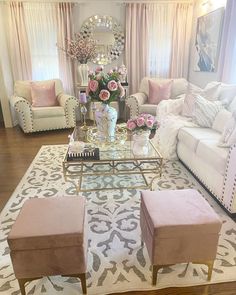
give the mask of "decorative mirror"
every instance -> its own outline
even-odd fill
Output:
[[[91,37],[97,41],[97,55],[93,62],[100,65],[106,65],[119,58],[121,54],[124,49],[124,34],[122,28],[114,18],[110,16],[106,16],[94,15],[87,19],[83,24],[80,31],[81,35],[85,37]]]

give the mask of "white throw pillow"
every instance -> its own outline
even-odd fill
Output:
[[[211,101],[214,101],[218,99],[219,95],[219,91],[221,83],[222,82],[211,82],[206,85],[206,86],[203,90],[201,95],[207,99]]]
[[[227,109],[221,109],[216,116],[212,125],[212,129],[213,129],[221,133],[223,133],[224,129],[228,122],[232,117],[232,113],[226,110]]]
[[[227,108],[232,114],[235,110],[236,112],[236,96],[235,96],[230,104]]]
[[[231,84],[227,84],[221,83],[220,87],[219,88],[219,95],[218,99],[222,102],[222,104],[226,106],[230,105],[230,104],[236,95],[236,85]]]
[[[219,111],[223,108],[222,104],[218,101],[213,101],[215,102],[210,101],[199,95],[197,95],[194,107],[193,115],[193,119],[195,123],[202,127],[206,127],[210,128],[211,127],[216,116]]]
[[[223,147],[229,147],[234,144],[236,143],[236,121],[235,116],[236,118],[236,113],[233,114],[233,115],[226,125],[222,134],[220,140],[218,144],[218,146]]]

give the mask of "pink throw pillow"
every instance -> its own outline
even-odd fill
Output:
[[[32,106],[35,107],[42,107],[57,106],[58,104],[55,91],[55,81],[49,81],[45,82],[31,82],[31,88]]]
[[[171,94],[172,84],[173,84],[173,80],[164,83],[160,83],[150,80],[149,81],[149,90],[148,103],[151,104],[159,104],[162,100],[166,100],[170,98]]]

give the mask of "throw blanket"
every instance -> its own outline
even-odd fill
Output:
[[[171,160],[177,159],[176,146],[177,148],[177,136],[180,128],[185,127],[197,127],[199,126],[193,123],[191,118],[189,118],[177,115],[172,114],[168,114],[165,118],[162,117],[160,124],[160,126],[156,133],[154,139],[153,137],[153,142],[158,148],[164,159],[168,159]]]

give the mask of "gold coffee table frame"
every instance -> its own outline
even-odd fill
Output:
[[[67,152],[63,162],[63,173],[65,180],[78,177],[78,183],[77,192],[82,192],[118,189],[153,189],[153,182],[162,175],[163,158],[150,139],[149,141],[148,146],[149,152],[146,154],[142,154],[138,155],[134,154],[133,149],[134,141],[127,139],[123,144],[112,146],[104,146],[99,147],[100,160],[85,160],[67,161]],[[89,176],[110,176],[114,175],[141,175],[144,183],[143,185],[137,185],[117,187],[113,186],[114,187],[90,188],[82,188],[83,184],[83,178]],[[145,175],[150,175],[151,179],[149,183],[147,180]]]

